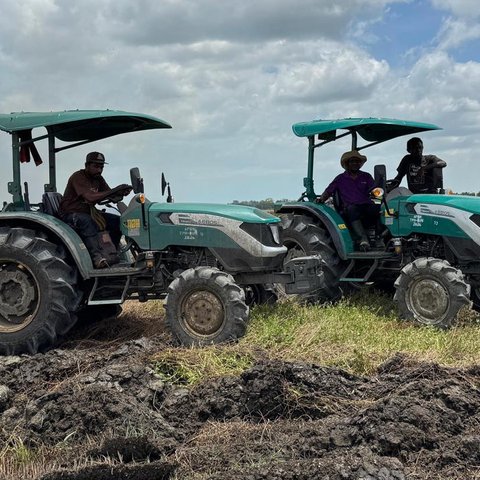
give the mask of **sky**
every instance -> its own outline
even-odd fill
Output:
[[[307,139],[294,136],[291,127],[295,122],[350,117],[386,117],[434,123],[443,129],[422,134],[425,154],[434,154],[447,161],[443,184],[457,192],[480,191],[480,71],[480,9],[476,0],[244,0],[240,2],[228,0],[51,0],[0,0],[0,113],[80,109],[113,109],[150,114],[169,122],[173,128],[122,135],[59,153],[57,188],[62,192],[69,175],[83,166],[85,156],[90,150],[103,151],[109,164],[103,174],[111,186],[129,182],[129,168],[140,167],[148,199],[161,201],[160,180],[162,171],[170,183],[175,201],[229,203],[235,200],[296,199],[302,194],[307,162]],[[315,170],[315,189],[319,194],[341,170],[339,158],[350,144],[338,141],[317,151]],[[394,177],[408,136],[363,151],[369,158],[363,169],[372,173],[375,164],[386,164],[388,177]],[[29,182],[32,202],[38,201],[48,174],[46,164],[36,168],[33,163],[22,165],[22,179]],[[11,180],[11,140],[9,134],[0,131],[1,173],[0,195],[7,201],[6,183]],[[40,153],[46,157],[46,145],[40,144]]]

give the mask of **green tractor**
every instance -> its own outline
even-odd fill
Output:
[[[308,168],[304,183],[305,190],[298,201],[278,206],[275,211],[282,219],[284,244],[289,249],[286,261],[307,255],[316,255],[322,260],[324,285],[314,294],[307,294],[307,299],[319,302],[334,302],[348,292],[371,284],[384,291],[394,291],[401,317],[419,324],[447,328],[453,324],[460,308],[473,302],[473,308],[480,311],[480,198],[444,194],[441,172],[435,172],[435,183],[439,194],[415,194],[402,187],[393,189],[381,199],[382,223],[386,226],[385,247],[365,252],[356,251],[350,230],[341,215],[335,197],[331,205],[315,203],[313,172],[315,151],[327,144],[345,137],[350,138],[351,142],[347,149],[360,151],[396,137],[440,129],[436,125],[383,118],[348,118],[333,120],[320,120],[294,124],[293,129],[295,135],[308,138]],[[375,173],[376,184],[388,192],[390,183],[386,179],[386,166],[376,165]]]
[[[58,209],[61,194],[57,192],[56,177],[57,154],[70,148],[125,133],[144,130],[172,128],[167,122],[151,116],[118,111],[80,111],[0,114],[0,129],[11,134],[13,158],[13,180],[7,184],[12,201],[4,202],[0,217],[0,354],[34,353],[55,344],[57,337],[67,334],[79,316],[97,317],[118,312],[120,304],[129,299],[144,301],[166,298],[166,321],[176,341],[185,345],[203,345],[237,339],[245,333],[250,304],[276,300],[270,285],[283,282],[290,293],[307,292],[318,287],[323,279],[318,258],[301,258],[283,262],[287,249],[281,244],[279,219],[260,210],[239,205],[193,204],[176,204],[170,201],[159,203],[148,201],[143,191],[143,182],[137,167],[130,171],[134,194],[128,206],[113,198],[109,199],[118,204],[125,241],[120,263],[108,268],[95,269],[85,245],[77,232],[59,218]],[[43,162],[36,145],[43,140],[47,142],[49,180],[37,202],[31,201],[27,184],[21,182],[22,163],[33,157],[37,166]]]

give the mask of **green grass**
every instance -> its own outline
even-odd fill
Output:
[[[237,375],[251,366],[254,361],[254,357],[246,348],[243,352],[241,347],[221,346],[211,346],[213,347],[198,349],[171,349],[163,350],[153,357],[154,371],[165,380],[173,383],[189,385],[195,384],[206,378],[233,375]]]
[[[303,306],[293,301],[286,301],[273,306],[258,306],[253,309],[247,335],[236,344],[217,346],[199,349],[187,349],[177,348],[159,352],[154,359],[156,371],[166,379],[188,385],[195,384],[208,377],[238,374],[251,366],[256,358],[278,358],[284,360],[297,360],[338,367],[356,374],[370,374],[383,362],[399,351],[414,358],[449,366],[464,366],[480,362],[480,324],[478,315],[470,311],[461,312],[458,326],[446,331],[428,327],[420,327],[398,320],[396,306],[390,298],[376,293],[359,293],[332,306]]]
[[[418,327],[398,320],[395,306],[389,298],[375,294],[359,294],[332,306],[302,306],[292,302],[286,302],[273,308],[258,307],[254,310],[251,325],[247,336],[243,341],[253,345],[260,345],[269,350],[271,354],[290,360],[298,359],[344,368],[355,373],[369,373],[385,360],[397,352],[403,352],[420,359],[437,362],[446,365],[458,366],[478,362],[480,358],[480,326],[475,315],[470,312],[463,313],[459,326],[446,331],[425,327]]]

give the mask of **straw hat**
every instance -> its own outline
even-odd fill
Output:
[[[341,164],[342,168],[346,169],[348,160],[352,158],[356,158],[360,160],[361,162],[360,169],[367,160],[367,157],[361,154],[357,151],[356,150],[352,150],[344,153],[341,158]]]

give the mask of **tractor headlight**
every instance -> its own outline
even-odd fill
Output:
[[[244,231],[261,243],[266,246],[276,246],[280,245],[280,233],[279,228],[277,224],[248,223],[244,223],[239,227]]]
[[[383,198],[384,194],[384,190],[382,188],[378,187],[372,189],[371,194],[374,198],[379,199]]]
[[[281,244],[280,236],[280,232],[278,224],[269,224],[269,227],[273,237],[274,242],[279,245]]]

